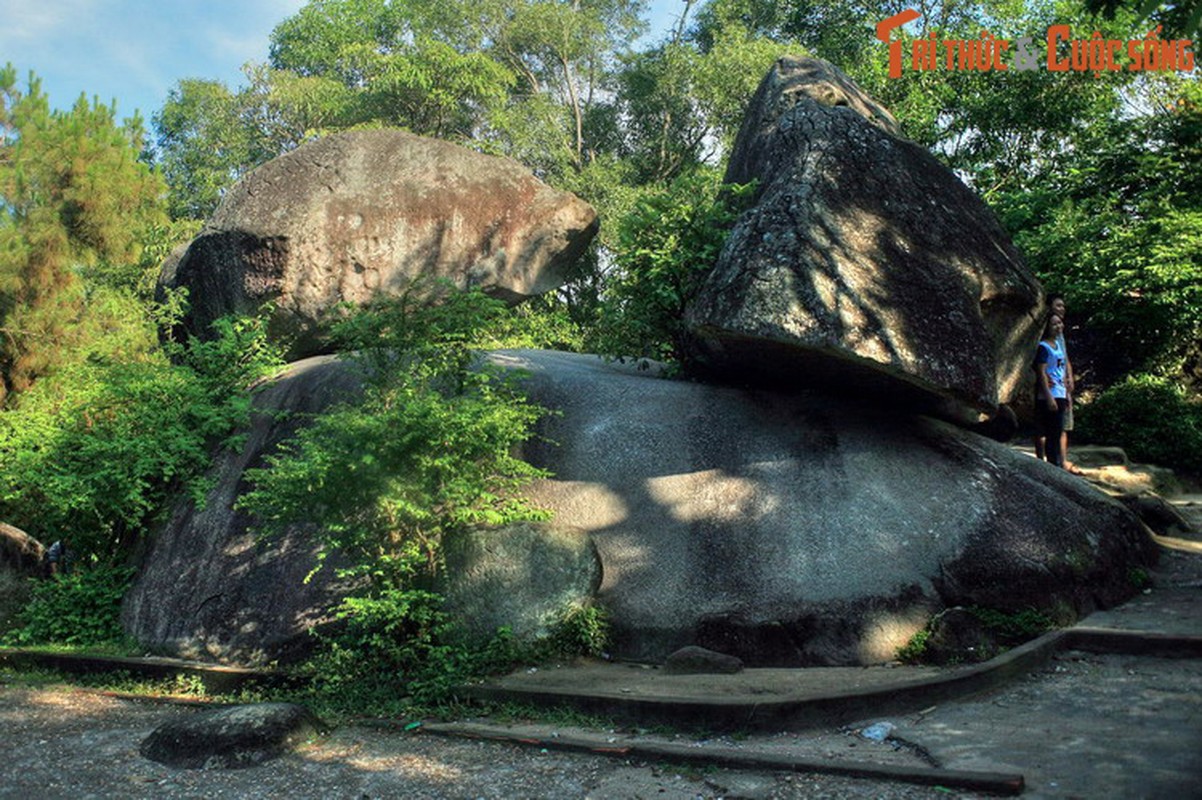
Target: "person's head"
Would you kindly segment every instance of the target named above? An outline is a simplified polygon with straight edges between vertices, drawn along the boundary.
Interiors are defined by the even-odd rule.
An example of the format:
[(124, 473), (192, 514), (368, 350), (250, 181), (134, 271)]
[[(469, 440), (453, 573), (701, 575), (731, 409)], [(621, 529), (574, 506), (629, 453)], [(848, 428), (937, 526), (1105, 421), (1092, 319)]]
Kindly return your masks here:
[(1052, 313), (1046, 322), (1042, 338), (1049, 341), (1054, 340), (1063, 333), (1063, 318), (1056, 313)]
[(1052, 314), (1058, 315), (1063, 323), (1066, 313), (1066, 305), (1063, 296), (1059, 295), (1054, 295), (1049, 298), (1049, 308)]

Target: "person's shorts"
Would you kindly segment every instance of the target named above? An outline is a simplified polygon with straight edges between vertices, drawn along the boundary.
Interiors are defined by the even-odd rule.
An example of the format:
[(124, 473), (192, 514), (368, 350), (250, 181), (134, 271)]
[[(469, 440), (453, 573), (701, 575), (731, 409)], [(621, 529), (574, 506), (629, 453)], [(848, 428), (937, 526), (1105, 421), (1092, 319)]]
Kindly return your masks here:
[(1034, 408), (1037, 431), (1040, 436), (1049, 437), (1057, 437), (1056, 441), (1063, 430), (1065, 416), (1069, 403), (1064, 398), (1056, 398), (1057, 409), (1053, 412), (1047, 408), (1046, 403), (1036, 400)]

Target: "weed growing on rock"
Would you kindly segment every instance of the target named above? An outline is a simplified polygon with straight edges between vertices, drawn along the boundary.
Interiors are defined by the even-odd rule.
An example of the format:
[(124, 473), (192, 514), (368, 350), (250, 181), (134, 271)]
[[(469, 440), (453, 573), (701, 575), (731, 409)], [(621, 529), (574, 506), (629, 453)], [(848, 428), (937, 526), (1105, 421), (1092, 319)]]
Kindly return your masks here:
[(316, 689), (349, 703), (383, 710), (407, 703), (434, 703), (448, 697), (468, 675), (508, 666), (516, 658), (512, 638), (504, 631), (484, 643), (452, 645), (451, 622), (442, 609), (442, 597), (429, 589), (442, 565), (441, 542), (446, 533), (465, 528), (545, 518), (546, 514), (521, 499), (521, 486), (544, 473), (512, 455), (545, 411), (526, 401), (511, 377), (477, 363), (473, 349), (506, 313), (505, 305), (478, 292), (449, 291), (438, 285), (417, 284), (399, 297), (383, 299), (348, 315), (333, 328), (340, 351), (348, 353), (363, 375), (363, 401), (339, 405), (318, 417), (247, 476), (252, 488), (238, 503), (258, 518), (262, 535), (271, 536), (298, 524), (313, 530), (319, 549), (320, 569), (330, 566), (352, 591), (335, 611), (335, 621), (321, 637), (321, 651), (305, 668)]

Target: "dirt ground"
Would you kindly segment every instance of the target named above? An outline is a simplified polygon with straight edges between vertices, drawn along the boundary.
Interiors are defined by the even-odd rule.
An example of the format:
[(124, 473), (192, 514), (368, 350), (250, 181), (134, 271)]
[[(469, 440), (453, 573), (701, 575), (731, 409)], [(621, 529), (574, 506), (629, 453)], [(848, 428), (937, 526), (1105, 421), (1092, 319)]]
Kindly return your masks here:
[[(6, 755), (0, 768), (0, 797), (9, 798), (264, 798), (658, 798), (669, 800), (722, 797), (803, 798), (807, 797), (908, 799), (950, 796), (935, 789), (816, 775), (758, 774), (641, 763), (601, 756), (546, 751), (514, 745), (455, 739), (362, 726), (345, 726), (302, 747), (298, 752), (254, 768), (239, 770), (185, 770), (166, 767), (139, 756), (138, 745), (158, 724), (193, 709), (121, 700), (81, 690), (0, 686), (0, 747)], [(776, 746), (828, 752), (843, 759), (856, 750), (898, 763), (915, 757), (837, 731), (811, 735), (774, 737)]]
[[(702, 798), (880, 798), (887, 800), (981, 796), (934, 787), (812, 774), (766, 773), (670, 765), (393, 730), (371, 725), (349, 725), (306, 744), (297, 752), (258, 767), (233, 771), (173, 769), (142, 758), (138, 744), (159, 724), (195, 709), (119, 699), (64, 687), (37, 689), (11, 682), (0, 687), (0, 798), (355, 798), (663, 798), (667, 800)], [(708, 747), (731, 747), (822, 759), (1024, 774), (1029, 798), (1189, 798), (1202, 796), (1202, 674), (1195, 661), (1063, 653), (1042, 669), (999, 691), (892, 720), (904, 745), (890, 741), (878, 744), (839, 729), (706, 740), (640, 733), (641, 740), (686, 742), (702, 753)], [(614, 742), (628, 741), (634, 733), (609, 730)]]
[[(0, 670), (0, 798), (39, 800), (102, 798), (488, 798), (593, 798), (600, 800), (727, 798), (798, 800), (805, 798), (906, 800), (982, 796), (944, 788), (827, 775), (685, 767), (485, 741), (448, 738), (369, 724), (345, 725), (280, 759), (244, 770), (184, 770), (164, 766), (140, 757), (139, 744), (155, 727), (194, 708), (125, 700), (67, 687), (32, 687)], [(1023, 774), (1028, 798), (1142, 798), (1176, 800), (1202, 799), (1202, 667), (1197, 660), (1066, 652), (1021, 679), (990, 693), (893, 718), (895, 739), (878, 744), (838, 728), (707, 740), (629, 730), (591, 731), (619, 743), (634, 739), (688, 744), (700, 753), (718, 747), (790, 754), (798, 758)], [(1156, 576), (1159, 587), (1171, 588), (1187, 601), (1169, 608), (1179, 618), (1199, 616), (1194, 592), (1202, 592), (1202, 552), (1168, 552)], [(1147, 619), (1159, 598), (1155, 591), (1128, 606), (1127, 615)], [(581, 731), (542, 724), (546, 734), (569, 736)]]

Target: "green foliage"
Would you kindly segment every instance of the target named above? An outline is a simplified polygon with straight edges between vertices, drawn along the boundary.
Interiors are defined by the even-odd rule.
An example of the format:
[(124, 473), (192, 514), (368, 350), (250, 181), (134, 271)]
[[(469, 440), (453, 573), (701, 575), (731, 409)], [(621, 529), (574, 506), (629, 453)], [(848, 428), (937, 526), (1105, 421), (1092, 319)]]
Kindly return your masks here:
[(138, 159), (142, 135), (139, 118), (117, 125), (114, 108), (80, 99), (69, 112), (52, 111), (36, 77), (30, 75), (27, 92), (18, 88), (15, 69), (9, 64), (0, 70), (0, 345), (0, 395), (23, 391), (39, 378), (52, 372), (78, 343), (88, 327), (78, 323), (89, 315), (88, 288), (79, 277), (80, 268), (103, 273), (137, 261), (141, 252), (141, 232), (164, 219), (160, 201), (162, 182)]
[(970, 661), (983, 661), (994, 657), (1002, 650), (1019, 645), (1058, 627), (1053, 616), (1033, 608), (1024, 609), (1016, 612), (1006, 611), (979, 606), (969, 606), (965, 610), (978, 620), (991, 641), (991, 645), (968, 649), (957, 653), (943, 653), (936, 655), (932, 650), (930, 641), (938, 615), (896, 652), (898, 660), (908, 664), (929, 664), (949, 665)]
[(1128, 572), (1128, 579), (1131, 585), (1134, 589), (1142, 591), (1148, 588), (1152, 585), (1152, 580), (1150, 575), (1145, 569), (1138, 567), (1131, 567)]
[[(338, 623), (332, 632), (319, 634), (322, 640), (317, 655), (302, 665), (303, 674), (310, 680), (312, 691), (334, 705), (400, 711), (408, 703), (431, 704), (446, 700), (454, 688), (473, 676), (510, 667), (509, 638), (503, 633), (483, 646), (448, 645), (449, 622), (441, 609), (442, 597), (431, 592), (394, 583), (381, 574), (373, 585), (360, 595), (347, 598), (337, 612)], [(415, 570), (421, 569), (422, 564), (413, 564)]]
[(1184, 355), (1202, 339), (1202, 181), (1196, 166), (1202, 153), (1202, 87), (1195, 81), (1160, 78), (1145, 80), (1135, 101), (1148, 112), (1095, 122), (1081, 137), (1080, 143), (1033, 190), (999, 195), (999, 208), (1018, 245), (1049, 291), (1065, 294), (1072, 318), (1084, 321), (1083, 328), (1103, 340), (1106, 359), (1096, 367), (1107, 383), (1130, 373), (1169, 373), (1179, 369)]
[(29, 593), (34, 583), (34, 578), (19, 575), (14, 570), (0, 570), (0, 637), (15, 623), (16, 615), (28, 600)]
[(33, 386), (17, 407), (0, 412), (0, 516), (44, 540), (64, 539), (81, 555), (106, 559), (123, 559), (171, 494), (209, 465), (212, 445), (228, 436), (248, 418), (250, 398), (246, 386), (280, 362), (265, 343), (265, 325), (261, 320), (218, 321), (216, 339), (204, 342), (193, 340), (178, 349), (179, 363), (171, 363), (161, 351), (95, 353)]
[(679, 364), (684, 356), (682, 315), (685, 307), (715, 263), (744, 199), (750, 195), (749, 187), (725, 187), (725, 192), (719, 196), (721, 186), (715, 173), (703, 170), (676, 179), (668, 189), (647, 192), (620, 223), (614, 267), (605, 287), (595, 341), (590, 344), (600, 353), (617, 357), (647, 358)]
[(243, 122), (235, 95), (219, 80), (183, 79), (170, 91), (163, 107), (153, 118), (156, 129), (159, 166), (170, 187), (169, 210), (173, 219), (204, 219), (212, 213), (226, 189), (265, 153), (260, 152)]
[(1188, 0), (1184, 2), (1173, 2), (1163, 3), (1158, 0), (1084, 0), (1085, 7), (1091, 12), (1101, 14), (1111, 20), (1124, 9), (1135, 11), (1138, 17), (1133, 23), (1141, 29), (1162, 25), (1164, 29), (1161, 35), (1164, 39), (1191, 39), (1195, 42), (1202, 38), (1202, 0)]
[(919, 631), (904, 645), (897, 651), (897, 659), (901, 662), (907, 664), (923, 664), (927, 655), (927, 646), (931, 633), (930, 628), (924, 628)]
[(570, 352), (582, 352), (584, 347), (584, 330), (572, 319), (570, 307), (552, 292), (530, 299), (503, 315), (487, 331), (483, 331), (477, 346), (487, 349), (521, 348), (526, 349), (546, 349)]
[(1056, 627), (1054, 620), (1046, 614), (1036, 609), (1026, 609), (1016, 612), (1007, 612), (979, 606), (971, 606), (966, 609), (980, 621), (986, 629), (996, 636), (1000, 644), (1007, 645), (1017, 644), (1043, 634)]
[(1088, 440), (1122, 446), (1133, 459), (1202, 473), (1202, 400), (1188, 396), (1181, 386), (1166, 378), (1146, 374), (1131, 376), (1106, 390), (1091, 403), (1081, 406), (1076, 415), (1078, 435)]
[(472, 346), (491, 322), (504, 314), (504, 305), (478, 292), (435, 293), (419, 285), (398, 298), (385, 298), (339, 322), (334, 333), (361, 368), (365, 381), (363, 402), (335, 407), (304, 428), (260, 469), (247, 473), (253, 489), (242, 497), (240, 506), (257, 515), (268, 533), (302, 521), (319, 527), (323, 543), (361, 564), (354, 574), (367, 574), (378, 559), (388, 559), (401, 547), (417, 546), (435, 564), (440, 535), (452, 526), (498, 524), (535, 514), (512, 493), (539, 472), (510, 454), (513, 447), (525, 439), (541, 411), (527, 403), (504, 376), (488, 368), (472, 369)]
[(19, 627), (9, 631), (3, 637), (4, 645), (21, 646), (50, 644), (81, 646), (113, 644), (122, 640), (124, 636), (120, 621), (120, 604), (133, 573), (131, 568), (90, 564), (36, 583), (29, 601), (18, 616)]
[(729, 151), (755, 89), (775, 60), (790, 51), (790, 46), (752, 35), (738, 23), (725, 21), (710, 32), (705, 50), (678, 38), (628, 58), (619, 76), (621, 100), (627, 115), (626, 130), (632, 159), (642, 181), (665, 182), (714, 160), (715, 155)]
[(338, 576), (356, 588), (337, 610), (339, 633), (327, 636), (325, 651), (313, 666), (318, 679), (335, 692), (377, 691), (372, 686), (406, 681), (410, 695), (420, 702), (433, 700), (474, 670), (507, 652), (503, 639), (481, 649), (452, 646), (440, 597), (424, 588), (440, 564), (441, 537), (452, 529), (544, 517), (516, 494), (524, 482), (543, 473), (511, 455), (516, 445), (527, 439), (542, 411), (527, 402), (505, 376), (477, 364), (472, 348), (488, 328), (506, 314), (504, 305), (478, 292), (460, 292), (420, 283), (398, 298), (381, 299), (367, 309), (351, 312), (335, 329), (335, 335), (361, 368), (364, 384), (362, 401), (339, 406), (317, 417), (248, 476), (251, 487), (238, 504), (255, 515), (267, 535), (298, 523), (313, 527), (323, 558), (338, 553)]
[(555, 626), (548, 643), (551, 653), (566, 655), (581, 655), (595, 657), (601, 656), (607, 649), (610, 643), (611, 626), (608, 612), (603, 607), (589, 603), (572, 606), (565, 611)]
[(442, 597), (425, 590), (395, 586), (348, 600), (338, 612), (339, 625), (330, 632), (317, 634), (323, 642), (317, 654), (301, 667), (315, 702), (337, 710), (397, 715), (456, 702), (456, 690), (481, 676), (506, 672), (521, 664), (574, 656), (599, 656), (608, 648), (610, 630), (607, 612), (592, 604), (567, 608), (547, 639), (521, 645), (505, 627), (483, 640), (465, 640), (442, 609)]

